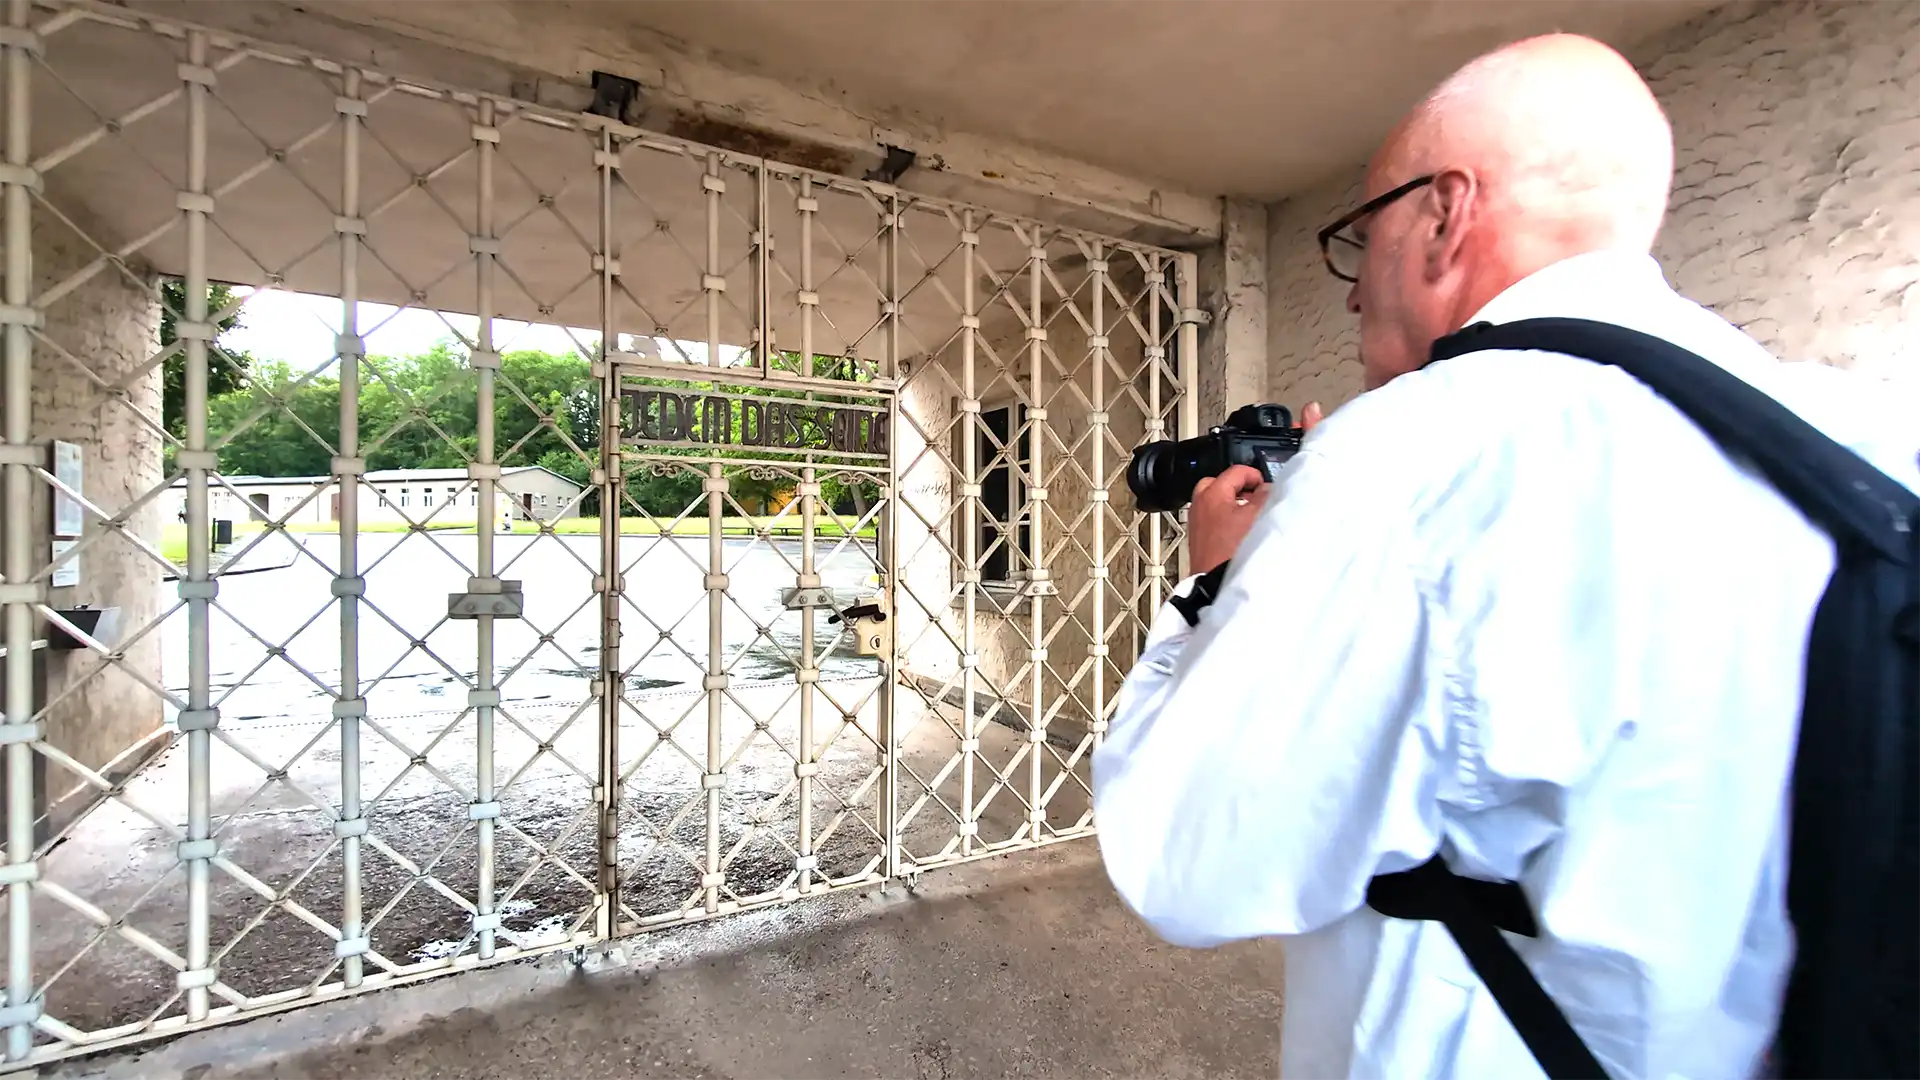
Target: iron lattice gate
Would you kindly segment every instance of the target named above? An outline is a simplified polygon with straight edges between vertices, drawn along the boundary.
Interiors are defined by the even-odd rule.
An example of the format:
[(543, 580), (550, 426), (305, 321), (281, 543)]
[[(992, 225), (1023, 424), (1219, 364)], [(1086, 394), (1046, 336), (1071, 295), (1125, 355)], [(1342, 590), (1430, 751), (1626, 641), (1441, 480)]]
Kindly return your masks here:
[(1130, 447), (1193, 429), (1194, 259), (479, 94), (428, 85), (114, 8), (9, 0), (4, 36), (4, 559), (6, 1060), (14, 1066), (759, 905), (1090, 834), (1087, 759), (1179, 556), (1178, 522), (1132, 513), (1122, 478)]

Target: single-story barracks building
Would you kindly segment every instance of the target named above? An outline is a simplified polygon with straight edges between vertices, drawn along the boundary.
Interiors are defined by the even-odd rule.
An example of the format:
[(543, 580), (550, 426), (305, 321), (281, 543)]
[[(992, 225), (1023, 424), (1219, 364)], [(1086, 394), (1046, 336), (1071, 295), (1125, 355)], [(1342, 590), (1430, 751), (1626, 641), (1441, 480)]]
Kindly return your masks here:
[[(471, 482), (466, 469), (399, 469), (368, 472), (356, 493), (361, 523), (403, 526), (410, 522), (432, 525), (471, 524), (481, 520), (478, 486)], [(209, 490), (209, 518), (259, 522), (282, 521), (293, 526), (340, 522), (340, 495), (331, 476), (309, 477), (230, 476)], [(493, 521), (550, 521), (580, 516), (582, 486), (539, 466), (504, 467), (494, 497)], [(170, 484), (161, 506), (167, 521), (185, 521), (187, 480), (184, 476)]]

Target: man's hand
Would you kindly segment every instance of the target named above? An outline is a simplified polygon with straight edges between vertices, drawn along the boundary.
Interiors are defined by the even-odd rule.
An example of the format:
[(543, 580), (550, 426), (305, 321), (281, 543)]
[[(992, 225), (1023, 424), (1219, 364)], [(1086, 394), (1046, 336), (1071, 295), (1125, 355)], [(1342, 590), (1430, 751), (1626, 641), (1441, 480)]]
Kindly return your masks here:
[(1188, 516), (1188, 540), (1192, 572), (1203, 573), (1212, 570), (1230, 559), (1255, 522), (1268, 494), (1268, 486), (1261, 471), (1249, 466), (1235, 464), (1216, 477), (1204, 477), (1196, 485)]
[[(1218, 476), (1204, 478), (1196, 485), (1188, 516), (1188, 537), (1191, 571), (1204, 574), (1229, 560), (1252, 528), (1268, 497), (1268, 485), (1260, 471), (1249, 466), (1231, 466)], [(1302, 410), (1300, 426), (1303, 432), (1311, 430), (1323, 417), (1321, 406), (1315, 401)]]

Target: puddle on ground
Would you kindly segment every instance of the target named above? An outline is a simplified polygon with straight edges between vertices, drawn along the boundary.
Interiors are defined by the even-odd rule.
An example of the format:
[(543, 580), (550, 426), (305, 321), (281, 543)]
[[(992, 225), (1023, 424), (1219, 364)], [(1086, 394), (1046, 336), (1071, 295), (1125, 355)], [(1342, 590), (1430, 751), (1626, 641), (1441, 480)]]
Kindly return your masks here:
[[(530, 900), (514, 899), (498, 906), (503, 925), (495, 932), (496, 945), (526, 949), (550, 944), (567, 938), (569, 917), (564, 914), (550, 915), (536, 920), (524, 928), (514, 928), (507, 921), (527, 918), (536, 912), (536, 904)], [(470, 934), (460, 939), (439, 939), (426, 942), (411, 953), (411, 961), (418, 962), (444, 960), (460, 954), (468, 948), (478, 935)]]

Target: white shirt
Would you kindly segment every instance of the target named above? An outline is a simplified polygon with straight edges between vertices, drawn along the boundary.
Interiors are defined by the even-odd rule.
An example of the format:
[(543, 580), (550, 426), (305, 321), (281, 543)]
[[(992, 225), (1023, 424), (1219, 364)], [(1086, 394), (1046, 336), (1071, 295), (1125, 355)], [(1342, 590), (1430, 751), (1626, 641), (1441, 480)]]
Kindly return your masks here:
[[(1531, 1055), (1440, 924), (1382, 919), (1363, 904), (1368, 879), (1444, 854), (1458, 873), (1521, 881), (1543, 926), (1540, 939), (1510, 939), (1613, 1078), (1752, 1076), (1770, 1042), (1793, 943), (1784, 908), (1784, 801), (1798, 718), (1805, 635), (1833, 565), (1832, 544), (1754, 474), (1630, 376), (1610, 367), (1555, 354), (1492, 352), (1437, 363), (1353, 400), (1319, 425), (1289, 465), (1197, 629), (1170, 608), (1159, 613), (1093, 764), (1098, 842), (1122, 898), (1167, 941), (1197, 948), (1266, 935), (1288, 935), (1281, 1065), (1285, 1077), (1539, 1077)], [(1733, 370), (1919, 491), (1920, 409), (1894, 401), (1896, 388), (1816, 364), (1780, 364), (1735, 327), (1671, 291), (1652, 258), (1601, 252), (1566, 260), (1513, 285), (1470, 322), (1567, 315), (1609, 321), (1661, 336)]]

